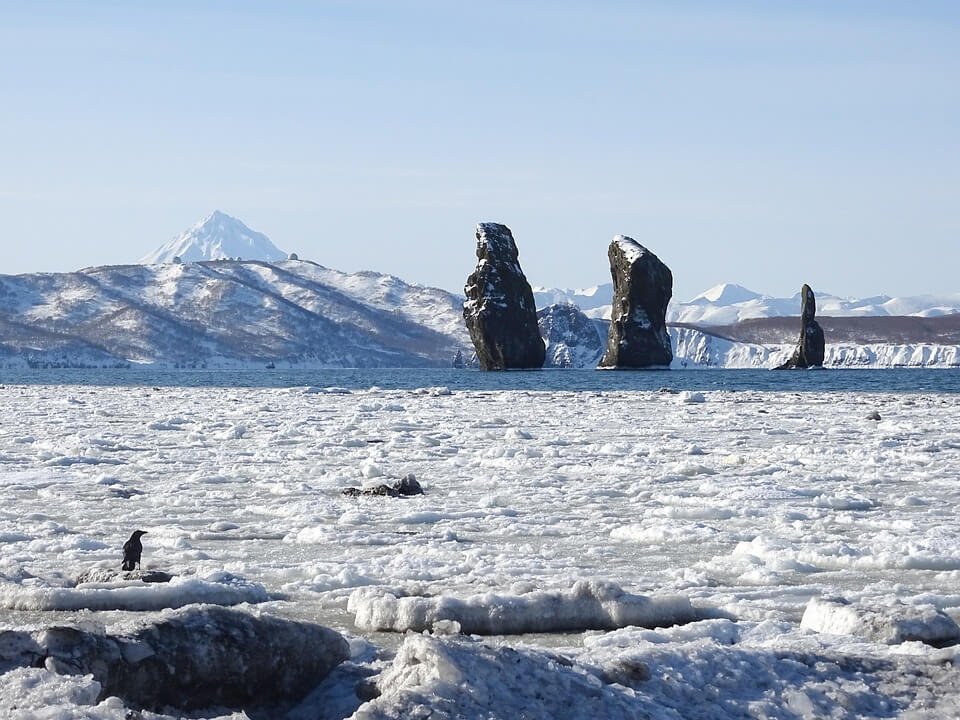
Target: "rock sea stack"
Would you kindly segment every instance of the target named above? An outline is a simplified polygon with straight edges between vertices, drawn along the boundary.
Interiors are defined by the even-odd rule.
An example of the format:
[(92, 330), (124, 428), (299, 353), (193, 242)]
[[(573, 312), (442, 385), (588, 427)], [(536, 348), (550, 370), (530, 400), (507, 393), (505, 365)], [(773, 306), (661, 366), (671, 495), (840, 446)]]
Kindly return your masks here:
[(626, 369), (668, 367), (673, 358), (672, 347), (666, 324), (667, 306), (672, 296), (672, 272), (655, 254), (631, 238), (618, 234), (611, 242), (608, 251), (614, 288), (610, 324), (605, 353), (599, 364), (600, 368)]
[(825, 347), (824, 333), (820, 325), (815, 321), (816, 307), (816, 302), (814, 293), (808, 285), (804, 284), (801, 290), (802, 305), (801, 314), (801, 331), (797, 346), (791, 358), (776, 369), (799, 369), (822, 366), (824, 361)]
[(539, 331), (533, 292), (519, 265), (517, 248), (511, 232), (506, 226), (494, 223), (481, 223), (476, 230), (478, 263), (476, 270), (468, 277), (465, 287), (466, 300), (463, 311), (464, 318), (477, 354), (480, 369), (487, 370), (524, 369), (541, 368), (545, 358), (545, 347)]

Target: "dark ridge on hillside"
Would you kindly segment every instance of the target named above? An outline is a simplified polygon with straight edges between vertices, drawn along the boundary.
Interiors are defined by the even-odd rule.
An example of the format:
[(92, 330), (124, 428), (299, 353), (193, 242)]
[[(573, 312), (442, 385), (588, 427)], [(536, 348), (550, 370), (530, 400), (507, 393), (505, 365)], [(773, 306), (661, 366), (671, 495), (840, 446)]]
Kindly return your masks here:
[[(841, 343), (868, 344), (872, 343), (907, 344), (927, 343), (931, 344), (960, 345), (960, 313), (936, 317), (892, 316), (852, 317), (818, 317), (818, 321), (823, 328), (827, 343)], [(671, 323), (671, 326), (690, 328), (712, 335), (738, 342), (758, 344), (793, 344), (801, 319), (795, 316), (750, 319), (732, 325), (706, 325), (686, 323)]]

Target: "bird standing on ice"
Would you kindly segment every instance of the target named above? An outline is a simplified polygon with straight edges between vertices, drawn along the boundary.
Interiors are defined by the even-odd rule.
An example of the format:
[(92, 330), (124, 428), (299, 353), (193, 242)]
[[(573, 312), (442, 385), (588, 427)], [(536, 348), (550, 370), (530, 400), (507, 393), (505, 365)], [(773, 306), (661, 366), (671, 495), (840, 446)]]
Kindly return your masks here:
[(131, 571), (140, 565), (142, 552), (141, 536), (147, 534), (146, 531), (139, 530), (135, 530), (132, 534), (129, 540), (124, 543), (123, 548), (123, 557), (122, 570), (127, 571)]

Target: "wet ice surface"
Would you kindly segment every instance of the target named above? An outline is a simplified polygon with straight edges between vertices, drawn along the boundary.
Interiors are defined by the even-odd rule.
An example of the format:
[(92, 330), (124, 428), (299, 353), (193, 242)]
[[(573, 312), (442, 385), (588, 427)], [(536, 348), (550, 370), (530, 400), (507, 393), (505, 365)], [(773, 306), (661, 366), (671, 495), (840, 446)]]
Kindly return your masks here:
[[(93, 566), (119, 566), (120, 546), (134, 528), (145, 529), (143, 567), (171, 571), (203, 601), (217, 602), (220, 585), (228, 602), (257, 601), (272, 613), (319, 622), (358, 635), (346, 606), (350, 594), (361, 586), (419, 595), (520, 594), (535, 590), (568, 590), (581, 579), (611, 581), (633, 594), (687, 596), (703, 618), (737, 619), (739, 628), (776, 628), (762, 642), (793, 651), (813, 635), (798, 626), (809, 598), (826, 594), (868, 604), (930, 604), (960, 620), (960, 397), (955, 395), (794, 392), (512, 392), (423, 390), (307, 392), (303, 389), (8, 386), (1, 391), (5, 418), (0, 428), (0, 622), (20, 626), (79, 618), (110, 622), (130, 611), (80, 612), (71, 579)], [(345, 487), (390, 481), (414, 472), (427, 494), (408, 498), (343, 496)], [(506, 639), (597, 654), (596, 631)], [(656, 650), (661, 663), (671, 652), (687, 661), (708, 650), (667, 643)], [(816, 696), (795, 696), (795, 717), (816, 717)], [(946, 699), (958, 695), (955, 671), (932, 697)], [(403, 636), (369, 633), (376, 645), (395, 647)], [(761, 664), (759, 649), (737, 648)], [(928, 650), (919, 648), (916, 663), (929, 663)], [(382, 715), (390, 716), (390, 697), (382, 697)], [(805, 682), (826, 682), (812, 670)], [(897, 663), (911, 661), (899, 648)]]

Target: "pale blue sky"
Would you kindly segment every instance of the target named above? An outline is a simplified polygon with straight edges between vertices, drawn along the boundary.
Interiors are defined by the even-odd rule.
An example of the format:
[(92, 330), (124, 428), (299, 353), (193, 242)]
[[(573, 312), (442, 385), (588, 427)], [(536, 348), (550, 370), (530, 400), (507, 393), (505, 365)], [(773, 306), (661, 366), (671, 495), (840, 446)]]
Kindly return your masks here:
[(167, 2), (152, 9), (128, 2), (3, 2), (0, 24), (0, 272), (58, 271), (134, 260), (216, 208), (235, 215), (288, 251), (343, 270), (373, 269), (457, 291), (472, 268), (476, 221), (504, 222), (514, 230), (527, 276), (535, 284), (578, 286), (607, 281), (606, 245), (615, 233), (630, 234), (672, 266), (679, 300), (726, 280), (776, 295), (794, 294), (805, 281), (818, 290), (855, 295), (960, 292), (960, 5), (954, 2), (464, 2)]

